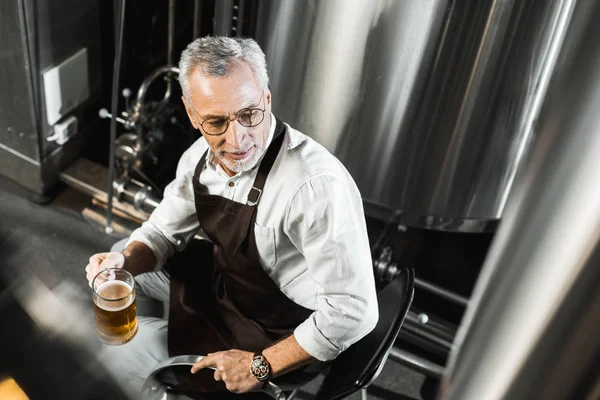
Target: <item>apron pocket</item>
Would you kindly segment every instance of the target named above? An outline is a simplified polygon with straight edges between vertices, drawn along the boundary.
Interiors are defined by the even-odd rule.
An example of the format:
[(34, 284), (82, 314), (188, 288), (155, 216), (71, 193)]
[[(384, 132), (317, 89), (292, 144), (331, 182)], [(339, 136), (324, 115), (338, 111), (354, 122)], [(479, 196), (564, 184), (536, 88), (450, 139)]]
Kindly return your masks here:
[(272, 268), (276, 261), (275, 232), (274, 228), (267, 227), (259, 225), (255, 223), (255, 233), (257, 249), (262, 263), (263, 263), (265, 268)]

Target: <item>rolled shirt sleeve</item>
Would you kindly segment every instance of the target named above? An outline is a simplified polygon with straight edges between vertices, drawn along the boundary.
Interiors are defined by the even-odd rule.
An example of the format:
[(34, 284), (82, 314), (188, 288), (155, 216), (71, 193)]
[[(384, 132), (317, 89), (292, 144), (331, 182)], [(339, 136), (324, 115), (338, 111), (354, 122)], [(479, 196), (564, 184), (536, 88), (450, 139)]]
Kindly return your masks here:
[(335, 176), (324, 174), (312, 178), (299, 188), (290, 204), (285, 226), (286, 232), (292, 242), (304, 256), (310, 276), (318, 287), (316, 304), (318, 309), (305, 321), (295, 329), (294, 334), (299, 345), (315, 358), (322, 361), (330, 361), (373, 329), (378, 319), (378, 311), (373, 269), (366, 226), (360, 193), (352, 183)]
[(147, 245), (153, 252), (157, 260), (155, 270), (161, 269), (165, 262), (174, 252), (183, 250), (199, 229), (199, 223), (196, 217), (192, 179), (195, 167), (198, 160), (197, 154), (202, 154), (204, 150), (200, 147), (206, 147), (205, 141), (198, 141), (182, 155), (177, 168), (176, 177), (165, 189), (163, 198), (148, 220), (132, 233), (126, 245), (134, 241), (138, 241)]

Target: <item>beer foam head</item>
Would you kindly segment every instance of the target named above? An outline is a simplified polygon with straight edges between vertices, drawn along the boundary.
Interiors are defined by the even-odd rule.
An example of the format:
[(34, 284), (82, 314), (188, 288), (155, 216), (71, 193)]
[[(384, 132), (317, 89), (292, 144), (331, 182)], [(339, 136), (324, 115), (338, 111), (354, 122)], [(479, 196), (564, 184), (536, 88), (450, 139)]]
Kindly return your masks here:
[(107, 311), (119, 311), (125, 309), (133, 302), (134, 298), (132, 294), (132, 287), (125, 282), (117, 280), (111, 280), (103, 283), (96, 289), (96, 292), (99, 297), (97, 303), (99, 307)]

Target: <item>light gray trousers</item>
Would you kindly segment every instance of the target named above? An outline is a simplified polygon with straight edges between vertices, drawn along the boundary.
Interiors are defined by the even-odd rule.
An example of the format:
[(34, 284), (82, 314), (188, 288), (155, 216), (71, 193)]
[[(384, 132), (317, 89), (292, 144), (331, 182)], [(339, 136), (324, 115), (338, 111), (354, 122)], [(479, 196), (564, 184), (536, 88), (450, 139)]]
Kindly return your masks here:
[[(107, 367), (114, 377), (133, 398), (139, 398), (142, 386), (146, 378), (155, 367), (162, 361), (168, 358), (167, 331), (168, 320), (167, 315), (169, 300), (169, 277), (162, 271), (140, 274), (135, 277), (136, 287), (136, 298), (138, 329), (136, 336), (128, 343), (118, 346), (103, 345), (99, 358)], [(110, 251), (122, 251), (127, 239), (116, 243)]]

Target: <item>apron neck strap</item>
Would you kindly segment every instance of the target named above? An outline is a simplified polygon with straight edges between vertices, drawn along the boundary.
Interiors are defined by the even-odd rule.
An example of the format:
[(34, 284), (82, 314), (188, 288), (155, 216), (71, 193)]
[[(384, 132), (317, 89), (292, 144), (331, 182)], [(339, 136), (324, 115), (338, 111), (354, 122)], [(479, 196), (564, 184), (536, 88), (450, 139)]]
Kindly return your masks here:
[[(256, 206), (259, 202), (266, 179), (279, 152), (284, 138), (285, 126), (282, 121), (275, 117), (275, 122), (276, 124), (273, 138), (260, 165), (252, 187), (249, 192), (246, 204), (250, 206)], [(206, 159), (210, 148), (205, 151), (205, 152), (196, 167), (193, 178), (193, 182), (199, 183), (200, 174), (206, 163)]]

